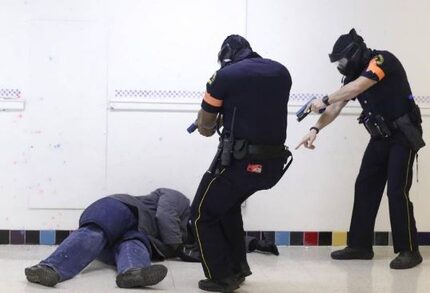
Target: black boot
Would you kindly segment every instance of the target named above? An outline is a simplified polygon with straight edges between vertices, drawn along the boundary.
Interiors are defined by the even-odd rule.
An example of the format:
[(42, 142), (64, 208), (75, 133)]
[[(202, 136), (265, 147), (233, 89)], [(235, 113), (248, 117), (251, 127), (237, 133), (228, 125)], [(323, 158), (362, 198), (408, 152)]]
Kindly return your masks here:
[(58, 273), (53, 269), (47, 266), (44, 266), (39, 264), (26, 268), (25, 269), (25, 274), (27, 278), (28, 281), (34, 283), (38, 283), (45, 286), (52, 287), (54, 286), (60, 281), (60, 277)]
[(257, 243), (256, 250), (262, 251), (264, 252), (268, 252), (277, 256), (279, 255), (279, 252), (277, 246), (272, 241), (266, 240), (259, 240)]
[(419, 251), (402, 251), (404, 252), (400, 252), (398, 256), (392, 260), (390, 264), (390, 268), (395, 269), (407, 269), (415, 267), (423, 261), (423, 259)]
[(218, 280), (210, 279), (200, 280), (198, 284), (198, 286), (201, 290), (215, 292), (226, 292), (224, 293), (232, 292), (237, 289), (239, 288), (239, 283), (235, 276), (231, 277), (230, 277)]
[(368, 260), (372, 259), (374, 255), (373, 251), (369, 251), (364, 249), (345, 247), (344, 249), (335, 251), (331, 253), (331, 257), (334, 259), (339, 260), (350, 260), (357, 259)]
[(167, 274), (167, 268), (163, 265), (151, 265), (150, 267), (142, 268), (136, 268), (130, 269), (124, 272), (117, 275), (116, 280), (117, 286), (121, 288), (127, 288), (142, 287), (151, 286), (156, 284), (163, 280)]
[(239, 285), (243, 283), (244, 282), (246, 277), (250, 276), (252, 273), (249, 266), (247, 262), (243, 262), (239, 265), (240, 269), (237, 271), (235, 271), (235, 276), (237, 281)]

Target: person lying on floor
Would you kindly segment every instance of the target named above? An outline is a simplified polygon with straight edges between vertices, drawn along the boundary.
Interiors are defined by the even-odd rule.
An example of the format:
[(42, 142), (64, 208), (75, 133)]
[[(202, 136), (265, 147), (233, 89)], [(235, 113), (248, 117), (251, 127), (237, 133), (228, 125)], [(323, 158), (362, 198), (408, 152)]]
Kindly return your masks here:
[(105, 197), (98, 200), (85, 209), (79, 220), (79, 229), (70, 234), (49, 257), (43, 260), (38, 264), (25, 269), (25, 274), (29, 282), (52, 287), (58, 283), (72, 278), (84, 269), (93, 259), (98, 259), (107, 264), (115, 265), (117, 270), (116, 282), (117, 286), (122, 288), (143, 287), (154, 285), (163, 280), (167, 273), (167, 268), (160, 264), (151, 265), (151, 259), (161, 260), (176, 256), (187, 237), (187, 226), (190, 210), (190, 201), (186, 196), (175, 190), (164, 188), (159, 188), (147, 195), (141, 196), (133, 196), (126, 194), (118, 194)]

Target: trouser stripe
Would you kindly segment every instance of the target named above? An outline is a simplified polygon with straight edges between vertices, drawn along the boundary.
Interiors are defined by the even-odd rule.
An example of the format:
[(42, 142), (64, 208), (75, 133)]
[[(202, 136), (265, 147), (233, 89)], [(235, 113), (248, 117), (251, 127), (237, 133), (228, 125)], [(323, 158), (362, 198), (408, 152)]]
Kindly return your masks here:
[[(212, 278), (210, 270), (205, 259), (205, 258), (202, 245), (200, 239), (200, 237), (198, 229), (198, 221), (200, 220), (201, 216), (201, 207), (210, 188), (212, 184), (218, 177), (214, 177), (210, 182), (199, 204), (198, 211), (198, 216), (195, 221), (196, 233), (197, 239), (200, 249), (201, 253), (202, 261), (205, 266), (209, 276), (209, 280), (210, 279)], [(219, 173), (221, 174), (226, 170), (224, 169)]]

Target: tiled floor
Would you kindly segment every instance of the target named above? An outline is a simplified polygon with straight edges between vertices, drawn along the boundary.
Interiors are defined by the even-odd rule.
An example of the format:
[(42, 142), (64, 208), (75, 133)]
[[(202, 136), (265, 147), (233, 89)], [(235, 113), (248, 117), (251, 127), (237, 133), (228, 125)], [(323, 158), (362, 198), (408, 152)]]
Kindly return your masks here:
[[(265, 255), (257, 253), (247, 254), (253, 273), (236, 292), (241, 293), (251, 292), (272, 293), (305, 293), (309, 292), (322, 293), (370, 293), (374, 292), (389, 293), (430, 293), (430, 247), (422, 247), (421, 251), (425, 260), (421, 265), (413, 269), (402, 271), (389, 270), (388, 264), (393, 257), (392, 247), (375, 247), (375, 258), (371, 261), (333, 261), (328, 257), (332, 247), (289, 247), (280, 247), (280, 256)], [(58, 284), (55, 289), (48, 288), (29, 283), (25, 279), (24, 268), (36, 263), (47, 255), (56, 247), (39, 245), (32, 246), (10, 245), (0, 245), (0, 292), (99, 292), (103, 293), (129, 291), (117, 288), (115, 284), (115, 270), (99, 262), (94, 262), (74, 279)], [(170, 269), (167, 277), (159, 284), (153, 287), (155, 292), (181, 292), (185, 293), (202, 292), (197, 287), (197, 281), (203, 277), (200, 265), (193, 263), (185, 263), (177, 261), (168, 261), (164, 263)], [(146, 293), (152, 290), (144, 289)]]

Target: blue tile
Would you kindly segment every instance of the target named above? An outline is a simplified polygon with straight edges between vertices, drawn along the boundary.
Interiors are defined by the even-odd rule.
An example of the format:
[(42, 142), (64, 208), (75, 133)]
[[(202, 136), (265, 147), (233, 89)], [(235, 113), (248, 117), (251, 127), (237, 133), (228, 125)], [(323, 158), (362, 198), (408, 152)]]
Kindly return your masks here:
[(40, 244), (45, 245), (54, 245), (55, 243), (55, 230), (41, 230), (40, 233)]
[(290, 232), (275, 232), (275, 241), (276, 245), (290, 245)]

